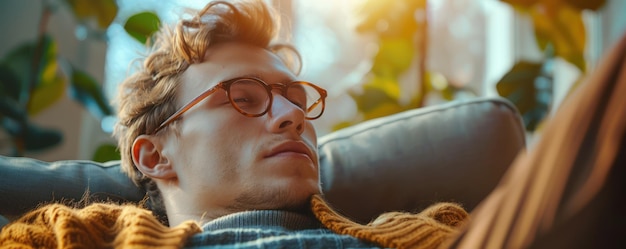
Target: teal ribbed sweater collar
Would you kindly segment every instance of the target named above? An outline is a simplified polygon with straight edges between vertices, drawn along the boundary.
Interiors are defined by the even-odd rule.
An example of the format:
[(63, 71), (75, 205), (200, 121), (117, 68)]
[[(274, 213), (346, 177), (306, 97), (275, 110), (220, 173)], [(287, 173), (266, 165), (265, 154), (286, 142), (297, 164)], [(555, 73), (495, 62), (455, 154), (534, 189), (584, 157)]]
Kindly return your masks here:
[(204, 231), (234, 228), (250, 228), (254, 227), (267, 228), (281, 228), (287, 230), (293, 230), (314, 229), (323, 228), (323, 225), (312, 215), (306, 215), (294, 212), (277, 210), (256, 210), (254, 211), (247, 211), (235, 213), (220, 217), (205, 224), (202, 227)]

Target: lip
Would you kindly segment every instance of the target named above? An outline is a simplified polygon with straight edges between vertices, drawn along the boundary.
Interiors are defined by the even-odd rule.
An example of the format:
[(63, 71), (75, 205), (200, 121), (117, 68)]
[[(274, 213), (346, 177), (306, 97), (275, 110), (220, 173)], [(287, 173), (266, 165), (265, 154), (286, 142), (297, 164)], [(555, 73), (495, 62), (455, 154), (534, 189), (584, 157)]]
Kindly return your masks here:
[(271, 149), (264, 157), (266, 158), (271, 157), (278, 155), (282, 153), (291, 152), (301, 154), (303, 154), (307, 156), (313, 161), (313, 153), (305, 143), (301, 141), (287, 141), (278, 144)]

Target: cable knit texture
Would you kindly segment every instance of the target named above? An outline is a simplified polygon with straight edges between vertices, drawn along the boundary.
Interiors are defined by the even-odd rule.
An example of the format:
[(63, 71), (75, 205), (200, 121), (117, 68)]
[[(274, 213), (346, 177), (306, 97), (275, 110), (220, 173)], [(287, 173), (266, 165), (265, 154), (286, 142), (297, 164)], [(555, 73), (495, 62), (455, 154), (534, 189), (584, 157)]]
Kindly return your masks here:
[(82, 209), (76, 209), (60, 204), (51, 204), (38, 209), (27, 214), (13, 223), (6, 226), (0, 234), (0, 244), (2, 248), (137, 248), (181, 248), (190, 236), (201, 231), (200, 227), (193, 221), (189, 221), (172, 228), (162, 225), (148, 210), (131, 205), (99, 204), (90, 205)]
[(311, 199), (311, 207), (315, 215), (326, 227), (335, 232), (341, 234), (347, 234), (363, 240), (372, 242), (384, 247), (399, 248), (438, 248), (444, 244), (456, 232), (455, 227), (458, 227), (468, 217), (468, 213), (459, 205), (451, 203), (439, 203), (432, 205), (418, 214), (414, 214), (401, 212), (393, 212), (385, 213), (381, 215), (373, 221), (366, 225), (356, 223), (340, 215), (333, 210), (328, 205), (321, 197), (316, 195)]
[[(61, 204), (51, 204), (33, 211), (3, 228), (0, 234), (0, 247), (5, 248), (155, 248), (182, 248), (189, 237), (202, 231), (195, 221), (187, 221), (175, 227), (165, 227), (148, 210), (132, 205), (101, 204), (97, 203), (78, 210)], [(402, 248), (437, 248), (448, 239), (467, 216), (466, 212), (457, 204), (443, 203), (435, 204), (417, 214), (397, 212), (385, 213), (365, 226), (351, 221), (331, 209), (321, 196), (316, 195), (311, 198), (311, 208), (317, 219), (325, 226), (336, 233), (354, 236), (359, 239), (377, 244), (383, 247)]]

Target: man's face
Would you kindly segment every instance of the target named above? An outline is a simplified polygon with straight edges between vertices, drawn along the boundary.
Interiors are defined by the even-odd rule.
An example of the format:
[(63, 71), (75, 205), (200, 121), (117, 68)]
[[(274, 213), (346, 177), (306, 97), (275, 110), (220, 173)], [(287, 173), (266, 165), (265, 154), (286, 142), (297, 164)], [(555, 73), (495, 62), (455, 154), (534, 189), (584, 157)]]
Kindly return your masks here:
[[(320, 193), (316, 133), (310, 121), (305, 119), (305, 113), (297, 106), (289, 101), (277, 91), (273, 91), (273, 104), (268, 113), (260, 117), (246, 117), (233, 108), (228, 99), (225, 90), (220, 89), (185, 113), (177, 126), (179, 135), (174, 135), (174, 131), (168, 130), (164, 140), (163, 153), (170, 161), (176, 173), (179, 193), (195, 199), (198, 206), (192, 209), (211, 210), (226, 213), (237, 211), (255, 209), (295, 209), (302, 208), (312, 194)], [(244, 76), (255, 76), (269, 84), (286, 83), (295, 80), (295, 75), (273, 54), (263, 49), (241, 44), (222, 44), (208, 50), (205, 62), (191, 65), (183, 75), (179, 93), (177, 106), (182, 106), (202, 92), (222, 81)]]

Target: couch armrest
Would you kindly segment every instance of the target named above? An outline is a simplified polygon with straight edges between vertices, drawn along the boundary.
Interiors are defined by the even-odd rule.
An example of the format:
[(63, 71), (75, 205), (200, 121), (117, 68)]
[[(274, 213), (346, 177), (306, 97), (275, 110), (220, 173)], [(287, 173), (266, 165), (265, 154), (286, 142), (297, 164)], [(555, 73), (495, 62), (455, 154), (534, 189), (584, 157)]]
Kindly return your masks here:
[(42, 203), (54, 201), (71, 201), (80, 200), (87, 191), (94, 200), (131, 201), (135, 202), (140, 200), (144, 197), (145, 193), (135, 186), (119, 167), (119, 161), (113, 161), (105, 163), (100, 163), (84, 160), (71, 160), (51, 162), (46, 162), (28, 158), (0, 156), (0, 174), (2, 178), (0, 185), (0, 213), (10, 218), (21, 214), (36, 207)]

